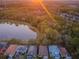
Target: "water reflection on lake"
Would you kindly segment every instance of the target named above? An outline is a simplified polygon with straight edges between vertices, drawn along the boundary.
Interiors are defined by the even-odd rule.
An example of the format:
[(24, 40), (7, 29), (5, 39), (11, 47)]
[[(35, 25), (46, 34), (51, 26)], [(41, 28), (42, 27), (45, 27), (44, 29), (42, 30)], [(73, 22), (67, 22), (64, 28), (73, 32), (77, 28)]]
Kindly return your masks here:
[(27, 25), (20, 25), (16, 26), (15, 24), (11, 24), (3, 23), (5, 24), (0, 24), (0, 39), (12, 39), (12, 38), (25, 40), (28, 39), (35, 39), (37, 35), (35, 31), (34, 33)]

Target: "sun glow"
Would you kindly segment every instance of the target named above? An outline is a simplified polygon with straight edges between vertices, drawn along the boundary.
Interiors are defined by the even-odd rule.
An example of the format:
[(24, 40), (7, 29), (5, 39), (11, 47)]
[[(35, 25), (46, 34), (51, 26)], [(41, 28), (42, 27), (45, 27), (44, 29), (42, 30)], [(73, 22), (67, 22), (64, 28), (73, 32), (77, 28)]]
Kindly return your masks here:
[(37, 4), (42, 2), (44, 0), (32, 0), (32, 2), (37, 3)]
[(44, 5), (43, 0), (31, 0), (36, 4), (41, 5), (41, 6), (50, 18), (52, 22), (53, 21), (56, 25), (57, 24), (56, 20), (54, 18), (50, 12), (49, 12), (48, 8)]

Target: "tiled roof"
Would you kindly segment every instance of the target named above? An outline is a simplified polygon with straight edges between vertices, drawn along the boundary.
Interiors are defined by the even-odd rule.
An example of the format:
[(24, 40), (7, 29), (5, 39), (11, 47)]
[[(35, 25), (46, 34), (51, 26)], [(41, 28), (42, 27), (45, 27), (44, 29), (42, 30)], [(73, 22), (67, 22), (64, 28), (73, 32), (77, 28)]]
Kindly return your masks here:
[(14, 56), (14, 55), (16, 51), (17, 45), (10, 45), (7, 50), (6, 49), (5, 55), (10, 55)]

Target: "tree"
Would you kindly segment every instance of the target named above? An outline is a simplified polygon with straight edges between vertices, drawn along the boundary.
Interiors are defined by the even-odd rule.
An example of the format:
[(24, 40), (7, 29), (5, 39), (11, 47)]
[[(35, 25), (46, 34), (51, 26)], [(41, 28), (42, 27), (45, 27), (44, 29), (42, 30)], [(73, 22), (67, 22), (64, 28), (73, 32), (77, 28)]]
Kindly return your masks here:
[(16, 39), (12, 39), (8, 41), (8, 43), (15, 44), (20, 44), (22, 43), (18, 40)]

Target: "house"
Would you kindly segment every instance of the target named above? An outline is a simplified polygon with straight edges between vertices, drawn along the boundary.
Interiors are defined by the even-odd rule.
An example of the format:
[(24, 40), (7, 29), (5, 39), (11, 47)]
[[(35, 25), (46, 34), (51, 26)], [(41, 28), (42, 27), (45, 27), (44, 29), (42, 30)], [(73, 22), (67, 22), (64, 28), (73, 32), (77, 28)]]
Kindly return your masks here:
[(6, 42), (0, 42), (0, 54), (3, 54), (7, 48), (8, 46)]
[(67, 13), (61, 13), (57, 14), (59, 15), (65, 19), (70, 20), (74, 20), (79, 21), (79, 13), (75, 13), (75, 12), (71, 14)]
[(68, 59), (72, 59), (67, 50), (65, 50), (67, 49), (63, 47), (59, 47), (60, 49), (60, 53), (62, 58)]
[(27, 56), (26, 54), (28, 49), (28, 46), (22, 45), (18, 45), (20, 46), (17, 46), (15, 55), (15, 59), (24, 59), (25, 57), (24, 58), (25, 54)]
[(39, 47), (38, 51), (39, 49), (38, 54), (39, 57), (44, 59), (48, 59), (48, 50), (47, 46), (39, 46)]
[(13, 59), (14, 56), (16, 51), (17, 45), (10, 45), (6, 51), (5, 51), (4, 55), (8, 56), (8, 59)]
[(49, 54), (52, 59), (54, 58), (55, 59), (60, 59), (60, 50), (57, 45), (51, 45), (47, 48), (49, 49)]
[(23, 45), (19, 45), (16, 49), (16, 53), (18, 53), (23, 54), (27, 52), (28, 48), (28, 47), (24, 45), (23, 47)]
[(30, 46), (29, 47), (27, 54), (27, 59), (33, 59), (37, 57), (37, 46), (32, 46), (34, 45)]
[(64, 47), (60, 47), (59, 46), (60, 50), (61, 57), (65, 58), (67, 54), (67, 52), (65, 48)]

